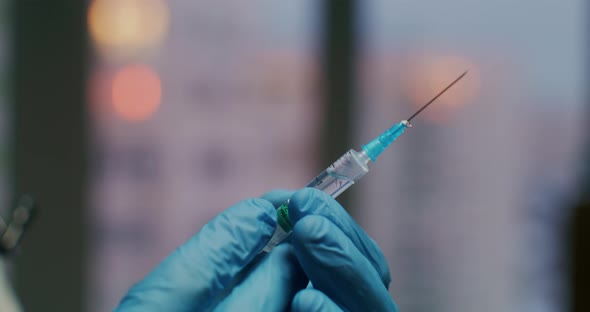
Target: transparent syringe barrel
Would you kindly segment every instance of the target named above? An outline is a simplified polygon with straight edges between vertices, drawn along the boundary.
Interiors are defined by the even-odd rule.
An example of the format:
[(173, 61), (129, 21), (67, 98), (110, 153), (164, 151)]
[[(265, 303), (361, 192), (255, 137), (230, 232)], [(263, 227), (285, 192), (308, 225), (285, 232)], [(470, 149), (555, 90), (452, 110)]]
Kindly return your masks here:
[[(369, 159), (365, 152), (358, 152), (354, 150), (350, 150), (305, 186), (321, 190), (335, 198), (343, 192), (369, 171), (367, 166)], [(277, 208), (278, 220), (278, 225), (272, 237), (262, 251), (269, 252), (287, 237), (291, 233), (292, 229), (288, 214), (288, 201)]]

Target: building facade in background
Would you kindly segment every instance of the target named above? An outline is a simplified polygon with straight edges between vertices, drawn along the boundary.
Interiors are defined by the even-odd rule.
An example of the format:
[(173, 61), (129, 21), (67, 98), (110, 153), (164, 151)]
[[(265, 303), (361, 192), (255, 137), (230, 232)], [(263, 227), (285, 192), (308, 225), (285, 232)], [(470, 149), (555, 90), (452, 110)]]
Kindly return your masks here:
[(553, 3), (524, 2), (516, 6), (511, 1), (481, 2), (447, 1), (439, 3), (368, 1), (361, 6), (361, 43), (358, 142), (363, 142), (393, 122), (406, 117), (467, 68), (469, 74), (415, 121), (413, 126), (375, 166), (380, 168), (362, 183), (358, 204), (365, 208), (356, 216), (384, 250), (392, 272), (391, 293), (402, 311), (562, 311), (567, 305), (567, 290), (564, 285), (566, 271), (562, 254), (565, 207), (575, 178), (582, 103), (584, 19), (581, 0)]
[(107, 311), (112, 309), (130, 286), (139, 280), (169, 253), (195, 233), (216, 214), (245, 198), (259, 196), (272, 189), (301, 187), (313, 175), (316, 164), (313, 135), (317, 132), (321, 109), (314, 92), (317, 82), (317, 52), (316, 48), (318, 5), (313, 1), (299, 1), (287, 4), (268, 1), (168, 1), (94, 0), (89, 7), (89, 27), (96, 52), (89, 88), (93, 125), (93, 138), (91, 198), (92, 249), (88, 311)]

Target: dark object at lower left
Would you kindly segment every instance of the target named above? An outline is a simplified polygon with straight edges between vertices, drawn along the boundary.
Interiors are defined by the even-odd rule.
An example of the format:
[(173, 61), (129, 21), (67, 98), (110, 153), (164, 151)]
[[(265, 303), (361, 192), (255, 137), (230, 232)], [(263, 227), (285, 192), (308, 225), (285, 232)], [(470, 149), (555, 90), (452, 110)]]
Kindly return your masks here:
[(29, 195), (24, 195), (19, 197), (16, 204), (13, 209), (10, 210), (6, 218), (0, 217), (0, 254), (4, 255), (12, 252), (17, 248), (33, 217), (37, 210), (37, 204), (34, 198)]

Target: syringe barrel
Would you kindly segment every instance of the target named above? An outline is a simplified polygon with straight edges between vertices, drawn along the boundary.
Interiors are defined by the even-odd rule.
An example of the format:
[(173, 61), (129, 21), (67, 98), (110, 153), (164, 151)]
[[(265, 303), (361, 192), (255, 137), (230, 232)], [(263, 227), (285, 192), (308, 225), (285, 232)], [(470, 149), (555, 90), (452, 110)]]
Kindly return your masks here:
[(343, 192), (356, 181), (366, 174), (369, 170), (367, 165), (368, 159), (365, 153), (360, 153), (351, 149), (305, 186), (315, 188), (323, 191), (331, 196), (335, 198)]
[[(343, 192), (368, 172), (368, 163), (370, 159), (364, 151), (360, 152), (351, 149), (305, 186), (321, 190), (335, 198)], [(288, 200), (277, 208), (278, 220), (278, 225), (272, 237), (262, 251), (269, 252), (291, 234), (292, 228), (288, 214)]]

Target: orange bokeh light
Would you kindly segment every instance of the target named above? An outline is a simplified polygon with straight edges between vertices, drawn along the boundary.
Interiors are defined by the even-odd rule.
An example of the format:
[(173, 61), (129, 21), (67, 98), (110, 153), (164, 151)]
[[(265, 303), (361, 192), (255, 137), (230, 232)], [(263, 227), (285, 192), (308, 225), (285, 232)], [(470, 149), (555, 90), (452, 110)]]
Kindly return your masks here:
[(424, 111), (425, 118), (435, 121), (445, 121), (462, 106), (466, 104), (470, 101), (477, 95), (480, 83), (479, 72), (476, 66), (470, 61), (464, 58), (453, 56), (430, 56), (417, 59), (410, 65), (405, 86), (410, 99), (415, 106), (420, 107), (441, 91), (467, 69), (469, 73), (460, 81), (437, 99), (435, 104)]
[(115, 74), (112, 85), (112, 97), (115, 113), (124, 120), (133, 121), (141, 121), (149, 119), (158, 109), (160, 105), (162, 96), (161, 81), (157, 73), (149, 67), (145, 65), (130, 65), (121, 69)]
[(88, 27), (92, 38), (101, 52), (110, 57), (126, 57), (133, 56), (144, 49), (149, 48), (161, 43), (168, 29), (169, 21), (169, 11), (165, 0), (93, 0), (88, 10)]

